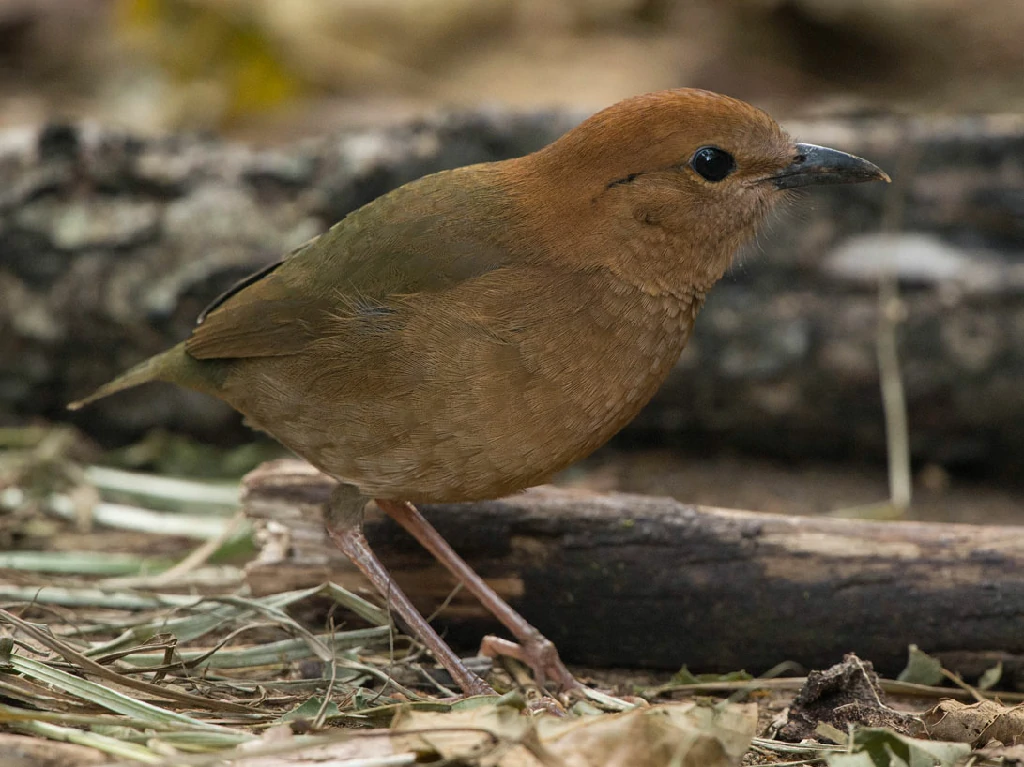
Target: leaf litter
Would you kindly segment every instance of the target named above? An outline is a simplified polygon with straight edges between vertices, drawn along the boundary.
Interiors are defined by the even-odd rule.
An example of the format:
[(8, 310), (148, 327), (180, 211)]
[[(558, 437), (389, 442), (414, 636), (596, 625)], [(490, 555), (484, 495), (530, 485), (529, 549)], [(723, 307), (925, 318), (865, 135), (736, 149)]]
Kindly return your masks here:
[[(0, 460), (0, 535), (7, 550), (0, 557), (0, 749), (5, 767), (111, 764), (378, 767), (428, 763), (487, 766), (628, 767), (830, 764), (839, 767), (918, 767), (959, 764), (972, 753), (973, 764), (1017, 763), (1024, 734), (1024, 718), (1017, 709), (988, 701), (915, 647), (902, 681), (879, 680), (866, 662), (849, 655), (841, 665), (805, 679), (694, 675), (684, 668), (666, 684), (628, 688), (622, 698), (593, 689), (562, 716), (532, 712), (515, 673), (492, 672), (490, 679), (503, 696), (452, 699), (443, 676), (414, 641), (397, 633), (383, 607), (336, 584), (255, 597), (246, 590), (243, 568), (249, 529), (237, 517), (231, 485), (160, 478), (97, 467), (83, 470), (60, 456), (75, 443), (62, 433), (40, 438), (46, 460)], [(80, 533), (81, 549), (10, 551), (14, 540), (47, 542), (47, 536), (63, 535), (69, 525)], [(884, 693), (946, 699), (920, 718), (888, 706)], [(775, 723), (766, 715), (765, 700), (788, 703), (793, 691), (798, 697)], [(997, 684), (1002, 669), (992, 669), (978, 687)], [(109, 551), (112, 529), (123, 551)], [(775, 735), (790, 723), (789, 743)], [(207, 520), (201, 528), (189, 525), (198, 515)], [(953, 680), (955, 688), (935, 686)]]

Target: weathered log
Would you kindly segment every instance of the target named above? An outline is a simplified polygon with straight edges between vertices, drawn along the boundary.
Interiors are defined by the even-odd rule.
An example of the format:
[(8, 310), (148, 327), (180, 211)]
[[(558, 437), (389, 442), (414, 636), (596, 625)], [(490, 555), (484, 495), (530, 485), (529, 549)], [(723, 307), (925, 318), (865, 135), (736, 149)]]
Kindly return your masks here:
[[(598, 666), (699, 669), (764, 671), (782, 660), (793, 660), (809, 668), (825, 668), (850, 651), (871, 659), (882, 673), (895, 674), (905, 663), (908, 643), (916, 643), (928, 652), (1024, 652), (1024, 532), (1021, 528), (798, 517), (696, 507), (666, 499), (631, 495), (601, 495), (543, 488), (493, 502), (423, 507), (424, 514), (480, 574), (555, 643), (569, 662)], [(301, 461), (267, 463), (244, 480), (243, 504), (256, 525), (263, 552), (247, 573), (248, 584), (258, 593), (311, 586), (330, 578), (352, 588), (370, 587), (324, 535), (321, 513), (333, 482)], [(433, 612), (451, 592), (454, 581), (409, 536), (371, 507), (365, 521), (366, 535), (399, 584), (426, 614)], [(450, 636), (468, 648), (496, 626), (473, 599), (459, 592), (436, 620)]]
[[(962, 118), (850, 117), (787, 125), (795, 136), (864, 154), (907, 181), (903, 225), (914, 237), (885, 245), (856, 238), (879, 229), (889, 192), (882, 184), (817, 190), (760, 239), (761, 256), (747, 256), (710, 295), (692, 341), (666, 386), (632, 426), (632, 434), (706, 449), (722, 442), (774, 455), (882, 456), (885, 446), (875, 360), (875, 274), (879, 263), (894, 263), (905, 289), (906, 320), (899, 329), (914, 456), (931, 462), (984, 464), (1020, 473), (1024, 461), (1024, 301), (1024, 117)], [(411, 178), (442, 168), (522, 154), (554, 138), (576, 119), (576, 115), (488, 115), (450, 117), (373, 132), (355, 132), (265, 151), (190, 136), (145, 140), (103, 129), (70, 126), (0, 133), (0, 419), (39, 414), (61, 418), (63, 404), (185, 335), (202, 306), (230, 283), (312, 236), (359, 205)], [(227, 407), (170, 386), (131, 392), (82, 412), (75, 420), (93, 434), (118, 442), (156, 425), (225, 438), (245, 434)]]

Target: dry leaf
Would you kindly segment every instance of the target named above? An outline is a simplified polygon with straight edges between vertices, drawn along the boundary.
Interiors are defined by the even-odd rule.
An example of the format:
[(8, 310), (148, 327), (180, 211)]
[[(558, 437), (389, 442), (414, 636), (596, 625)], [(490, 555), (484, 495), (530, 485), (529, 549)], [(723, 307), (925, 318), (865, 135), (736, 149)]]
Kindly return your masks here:
[(928, 685), (937, 685), (942, 683), (945, 678), (941, 662), (937, 659), (920, 650), (916, 644), (910, 644), (908, 648), (908, 664), (897, 677), (897, 681)]
[(435, 750), (444, 758), (470, 760), (484, 767), (535, 767), (542, 765), (556, 767), (656, 767), (672, 764), (682, 767), (728, 767), (737, 763), (748, 747), (756, 727), (756, 704), (733, 704), (722, 708), (685, 701), (616, 714), (559, 719), (550, 715), (528, 716), (508, 707), (489, 707), (448, 714), (406, 711), (397, 717), (394, 726), (398, 731), (426, 730), (394, 741), (395, 750)]
[(945, 743), (911, 738), (888, 729), (872, 728), (856, 731), (852, 745), (852, 752), (838, 752), (827, 755), (826, 760), (828, 767), (952, 767), (963, 762), (970, 754), (970, 747), (961, 743)]
[(1017, 765), (1024, 764), (1024, 745), (1005, 746), (1003, 745), (994, 744), (976, 751), (978, 755), (986, 759), (997, 760), (1001, 760), (1004, 765)]
[(391, 740), (380, 731), (354, 731), (348, 739), (323, 745), (303, 748), (299, 743), (295, 743), (295, 749), (290, 751), (286, 749), (291, 737), (282, 737), (282, 733), (244, 746), (240, 750), (244, 752), (253, 752), (253, 756), (244, 756), (230, 763), (236, 767), (324, 767), (328, 765), (343, 764), (350, 760), (385, 760), (396, 755)]
[(943, 700), (923, 716), (929, 737), (940, 740), (969, 743), (977, 747), (995, 740), (1007, 746), (1024, 744), (1024, 705), (1009, 707), (988, 700), (969, 705), (953, 700)]

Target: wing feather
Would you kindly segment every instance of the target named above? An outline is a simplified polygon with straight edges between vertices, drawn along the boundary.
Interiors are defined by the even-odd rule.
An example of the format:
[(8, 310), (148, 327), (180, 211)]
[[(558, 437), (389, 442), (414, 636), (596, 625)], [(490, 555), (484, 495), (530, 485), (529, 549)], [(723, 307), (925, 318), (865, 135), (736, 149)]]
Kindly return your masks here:
[[(242, 281), (210, 305), (186, 344), (186, 351), (196, 359), (229, 359), (296, 355), (329, 332), (337, 333), (347, 317), (360, 320), (360, 327), (376, 322), (393, 325), (404, 304), (401, 297), (419, 293), (439, 292), (507, 265), (510, 256), (503, 216), (505, 206), (493, 196), (493, 187), (477, 188), (466, 180), (448, 180), (451, 175), (472, 169), (430, 175), (380, 198), (358, 210), (280, 262), (268, 266)], [(471, 217), (465, 211), (482, 208), (490, 215)]]

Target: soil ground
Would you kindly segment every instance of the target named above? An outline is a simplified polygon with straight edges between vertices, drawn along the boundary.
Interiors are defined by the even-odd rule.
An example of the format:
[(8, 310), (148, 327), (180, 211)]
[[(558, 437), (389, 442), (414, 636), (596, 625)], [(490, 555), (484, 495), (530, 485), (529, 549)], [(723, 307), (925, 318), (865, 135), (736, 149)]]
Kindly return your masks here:
[[(667, 449), (631, 451), (605, 450), (559, 475), (555, 484), (582, 487), (603, 492), (615, 491), (672, 497), (682, 502), (711, 506), (803, 515), (863, 516), (863, 507), (880, 502), (888, 497), (887, 475), (884, 467), (849, 463), (779, 462), (747, 456), (698, 457)], [(926, 466), (915, 476), (914, 499), (905, 519), (982, 524), (1024, 524), (1024, 488), (1016, 488), (950, 475), (938, 466)]]

